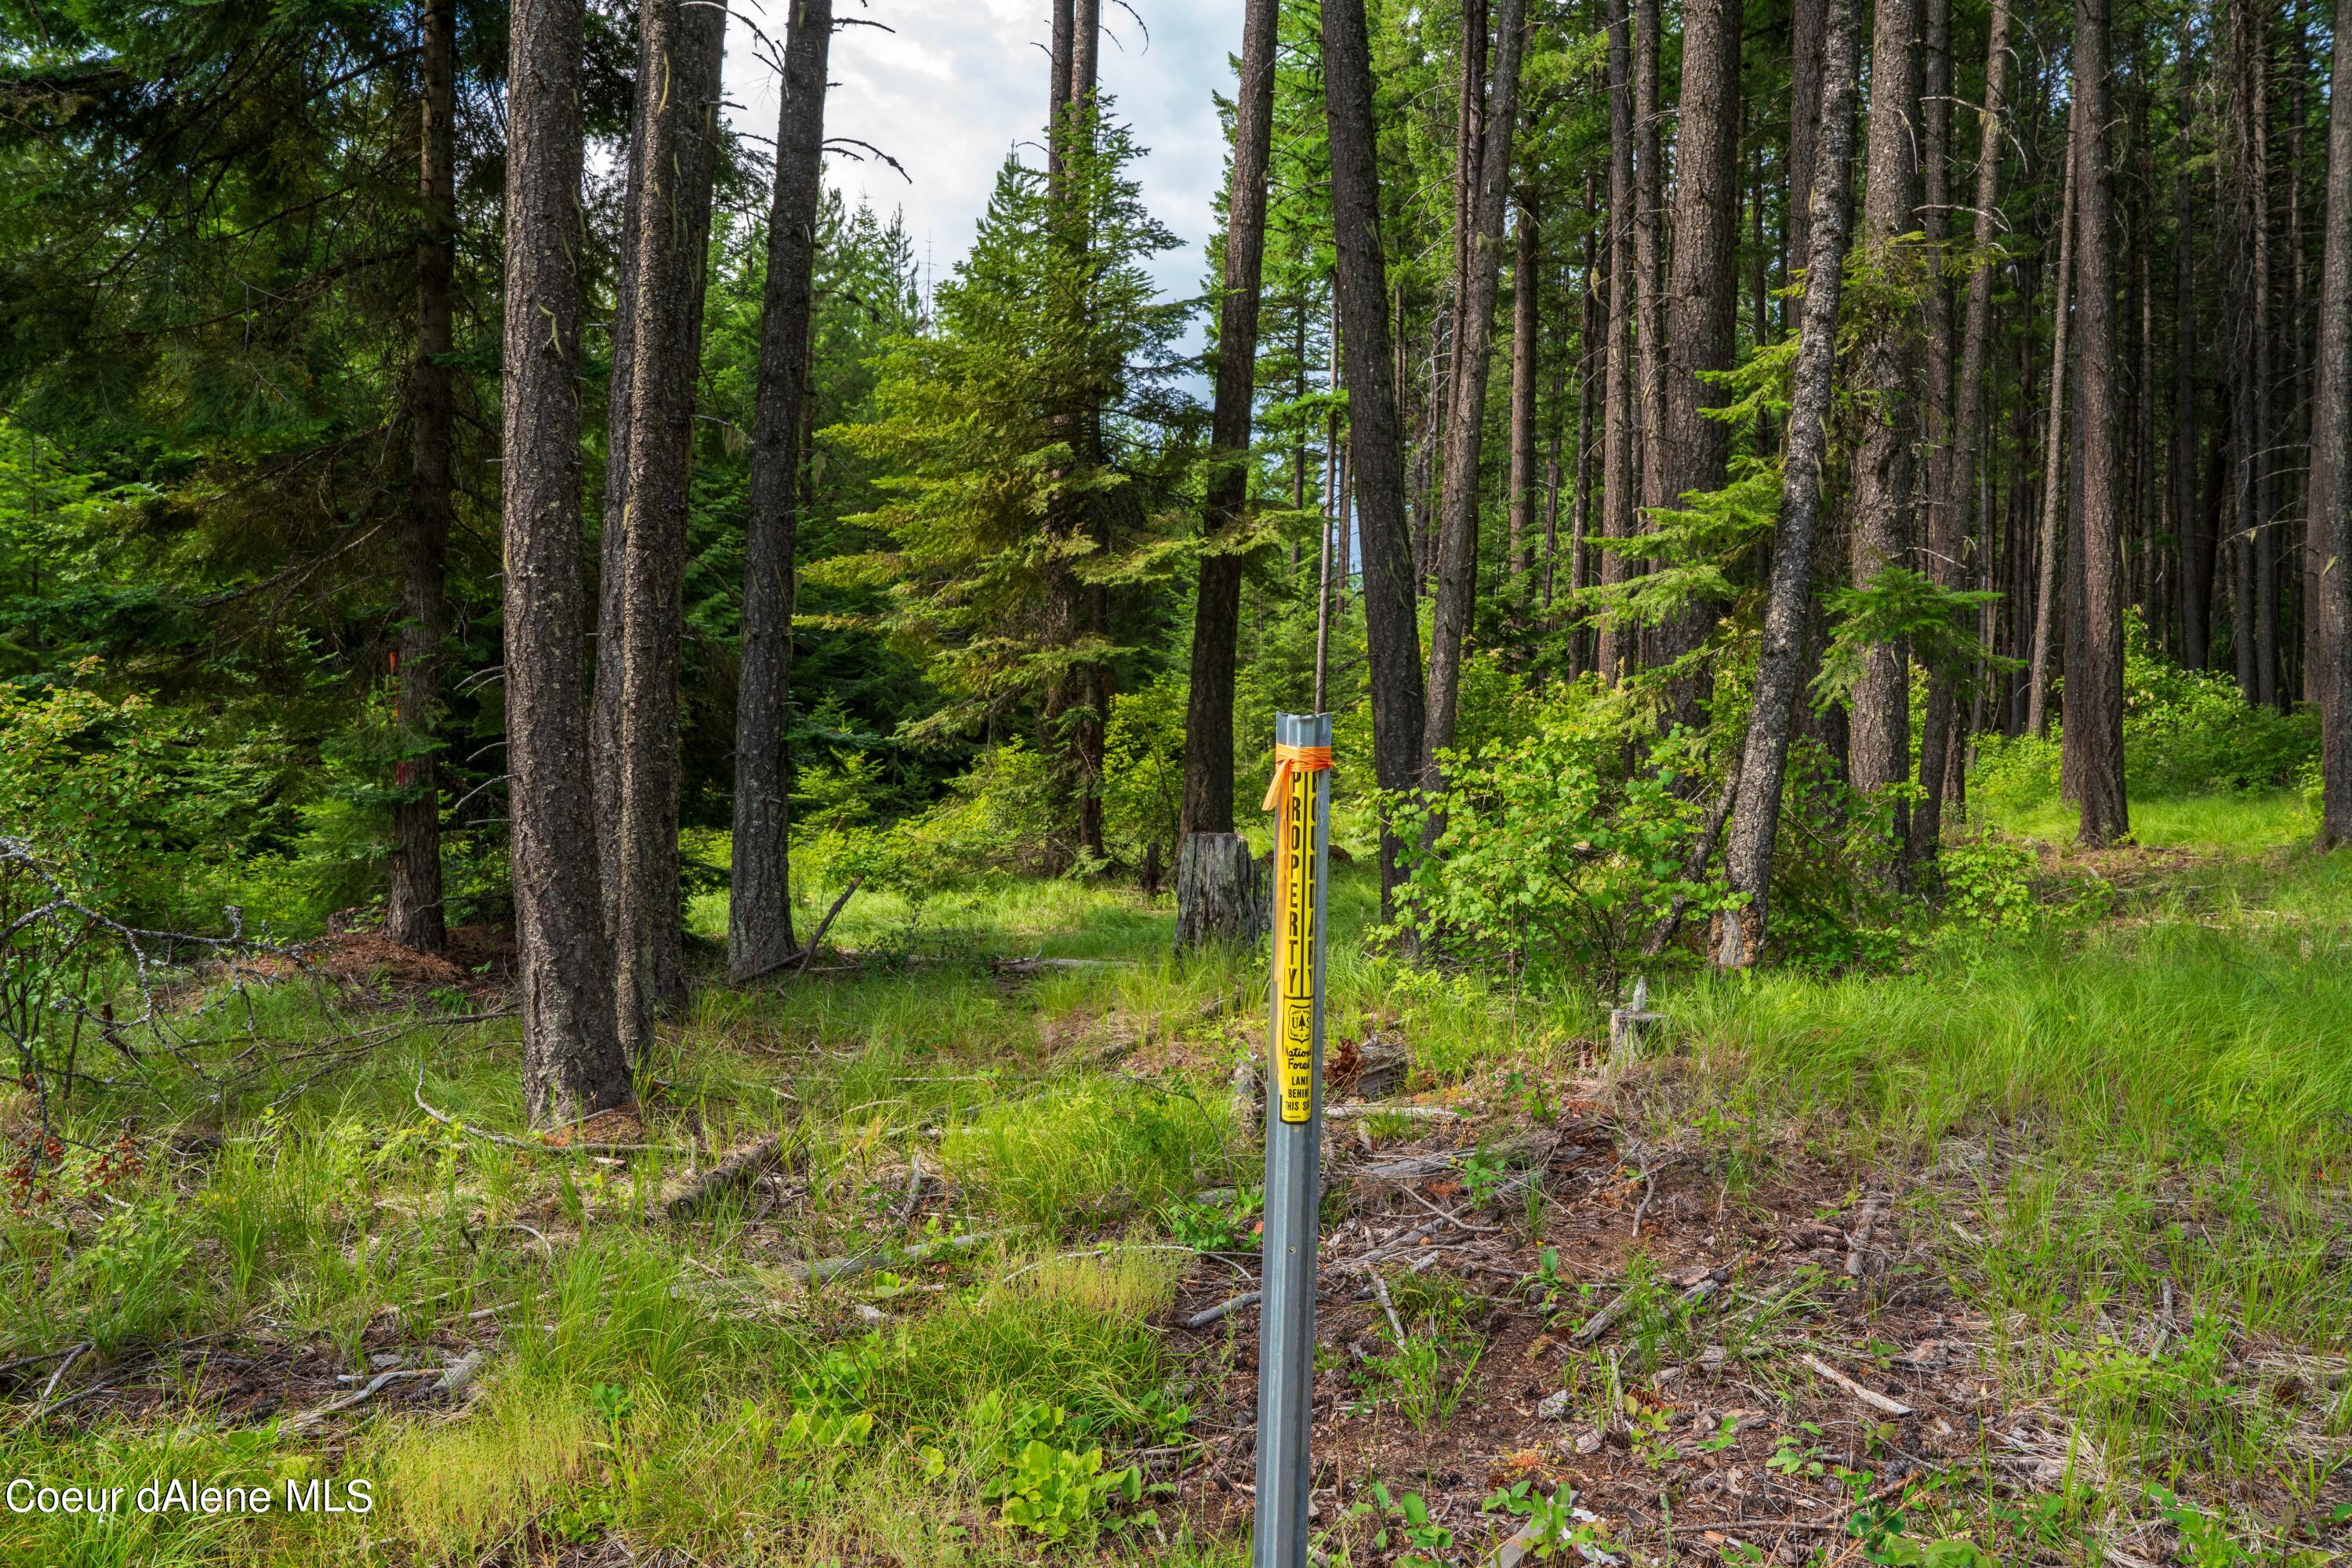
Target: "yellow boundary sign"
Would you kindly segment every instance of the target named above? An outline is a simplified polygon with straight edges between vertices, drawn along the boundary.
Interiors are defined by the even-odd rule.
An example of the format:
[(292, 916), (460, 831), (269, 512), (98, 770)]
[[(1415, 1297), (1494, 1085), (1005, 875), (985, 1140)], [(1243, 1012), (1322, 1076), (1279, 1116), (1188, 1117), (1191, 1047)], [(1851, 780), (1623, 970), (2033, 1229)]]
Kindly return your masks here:
[(1277, 1078), (1280, 1120), (1292, 1124), (1307, 1122), (1312, 1115), (1317, 903), (1314, 797), (1316, 772), (1294, 765), (1285, 772), (1276, 843), (1276, 971), (1279, 980)]

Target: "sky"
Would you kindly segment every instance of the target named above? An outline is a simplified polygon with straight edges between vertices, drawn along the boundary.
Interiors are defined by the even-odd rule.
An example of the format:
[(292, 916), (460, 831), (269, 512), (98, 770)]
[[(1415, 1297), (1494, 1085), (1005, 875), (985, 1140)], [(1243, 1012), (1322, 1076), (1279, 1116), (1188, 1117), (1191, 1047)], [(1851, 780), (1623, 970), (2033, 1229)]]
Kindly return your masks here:
[[(855, 205), (863, 195), (882, 214), (902, 208), (916, 251), (944, 279), (968, 248), (1003, 158), (1018, 142), (1033, 163), (1046, 111), (1049, 0), (836, 0), (835, 16), (882, 23), (895, 31), (859, 26), (841, 27), (832, 42), (827, 135), (869, 142), (905, 165), (906, 179), (878, 161), (828, 155), (826, 178)], [(1114, 0), (1106, 0), (1100, 79), (1146, 153), (1134, 171), (1150, 210), (1185, 242), (1155, 261), (1155, 278), (1165, 293), (1188, 297), (1200, 291), (1224, 147), (1212, 93), (1231, 94), (1242, 26), (1242, 0), (1131, 0), (1142, 26)], [(724, 76), (730, 119), (742, 130), (772, 139), (778, 110), (777, 81), (745, 16), (781, 46), (789, 0), (735, 0)]]

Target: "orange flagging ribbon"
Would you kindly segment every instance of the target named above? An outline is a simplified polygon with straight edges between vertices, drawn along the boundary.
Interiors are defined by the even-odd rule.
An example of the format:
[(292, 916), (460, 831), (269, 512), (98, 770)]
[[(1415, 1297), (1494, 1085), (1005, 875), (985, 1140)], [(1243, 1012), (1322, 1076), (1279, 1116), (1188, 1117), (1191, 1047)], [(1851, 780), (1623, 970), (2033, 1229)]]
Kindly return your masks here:
[(1333, 767), (1332, 750), (1329, 746), (1297, 746), (1277, 743), (1275, 748), (1276, 767), (1262, 809), (1275, 812), (1283, 801), (1292, 773), (1328, 771)]

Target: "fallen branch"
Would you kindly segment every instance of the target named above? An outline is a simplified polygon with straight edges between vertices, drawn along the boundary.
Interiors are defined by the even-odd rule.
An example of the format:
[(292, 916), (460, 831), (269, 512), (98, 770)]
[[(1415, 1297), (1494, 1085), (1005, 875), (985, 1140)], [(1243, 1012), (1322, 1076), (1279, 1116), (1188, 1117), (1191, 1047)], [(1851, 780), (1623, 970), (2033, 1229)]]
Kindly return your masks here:
[(280, 1436), (292, 1436), (305, 1432), (321, 1424), (330, 1416), (365, 1403), (383, 1388), (404, 1374), (401, 1369), (393, 1369), (377, 1374), (367, 1384), (353, 1393), (289, 1418), (280, 1427)]
[(1002, 975), (1024, 975), (1051, 971), (1076, 971), (1102, 968), (1132, 967), (1135, 961), (1129, 959), (1047, 958), (1041, 955), (1024, 958), (989, 960), (988, 966), (992, 973)]
[(1203, 1329), (1234, 1312), (1258, 1303), (1262, 1299), (1262, 1291), (1251, 1290), (1231, 1298), (1182, 1321), (1182, 1327), (1193, 1331)]
[(1402, 1349), (1408, 1338), (1396, 1310), (1385, 1278), (1375, 1272), (1371, 1277), (1372, 1288), (1395, 1334), (1397, 1345)]
[(1861, 1224), (1850, 1241), (1845, 1270), (1849, 1278), (1860, 1279), (1863, 1276), (1874, 1236), (1882, 1214), (1882, 1200), (1873, 1197), (1863, 1205)]
[(902, 1250), (884, 1247), (859, 1254), (818, 1260), (813, 1263), (787, 1265), (786, 1273), (803, 1285), (818, 1284), (870, 1271), (891, 1264), (916, 1265), (950, 1252), (966, 1249), (996, 1237), (1000, 1233), (991, 1232), (953, 1237)]
[(1866, 1387), (1810, 1352), (1802, 1357), (1804, 1364), (1827, 1381), (1842, 1388), (1869, 1407), (1893, 1416), (1907, 1416), (1913, 1413), (1911, 1407)]
[(853, 877), (845, 887), (819, 924), (799, 960), (795, 973), (805, 973), (817, 952), (825, 935), (851, 897), (862, 884), (863, 876)]
[(1324, 1108), (1322, 1114), (1327, 1121), (1354, 1119), (1382, 1115), (1410, 1120), (1464, 1120), (1465, 1113), (1447, 1108), (1411, 1105), (1397, 1105), (1376, 1103), (1351, 1103)]
[(71, 1349), (65, 1358), (50, 1375), (37, 1404), (35, 1414), (37, 1417), (47, 1405), (58, 1385), (83, 1356), (94, 1348), (92, 1342), (85, 1341)]
[[(1635, 1292), (1629, 1288), (1578, 1329), (1572, 1338), (1579, 1344), (1591, 1344), (1623, 1316), (1633, 1304)], [(1687, 1307), (1704, 1301), (1729, 1276), (1728, 1266), (1710, 1272), (1685, 1289), (1677, 1299), (1678, 1305)]]
[(902, 1205), (896, 1217), (898, 1225), (902, 1228), (910, 1221), (919, 1201), (924, 1177), (919, 1153), (910, 1154), (908, 1181)]
[(779, 1137), (771, 1134), (729, 1156), (667, 1202), (657, 1198), (647, 1206), (647, 1220), (677, 1222), (690, 1216), (717, 1197), (756, 1180), (776, 1159), (782, 1147)]
[(416, 1106), (433, 1120), (474, 1139), (537, 1152), (584, 1152), (592, 1154), (617, 1154), (641, 1152), (681, 1153), (687, 1152), (675, 1145), (630, 1144), (583, 1142), (557, 1144), (516, 1137), (470, 1126), (429, 1104), (422, 1096), (423, 1068), (420, 1065), (413, 1096)]

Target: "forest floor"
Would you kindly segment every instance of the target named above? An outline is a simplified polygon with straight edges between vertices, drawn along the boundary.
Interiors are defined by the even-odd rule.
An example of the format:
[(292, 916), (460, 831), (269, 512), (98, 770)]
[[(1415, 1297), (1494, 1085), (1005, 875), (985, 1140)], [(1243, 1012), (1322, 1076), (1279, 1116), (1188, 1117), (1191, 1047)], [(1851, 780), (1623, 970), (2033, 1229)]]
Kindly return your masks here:
[[(366, 1019), (365, 1051), (274, 1109), (98, 1099), (73, 1111), (74, 1133), (110, 1151), (0, 1212), (0, 1563), (14, 1564), (967, 1564), (1066, 1561), (1245, 1563), (1255, 1439), (1257, 1158), (1232, 1071), (1263, 1036), (1262, 975), (1234, 959), (1169, 960), (1170, 907), (1122, 888), (1031, 882), (925, 904), (854, 899), (810, 974), (752, 989), (705, 985), (664, 1040), (643, 1108), (552, 1147), (525, 1135), (499, 950), (483, 939), (450, 973), (347, 942), (308, 984), (261, 991), (250, 1027), (286, 1039)], [(1330, 1019), (1340, 1115), (1328, 1126), (1314, 1449), (1317, 1547), (1329, 1564), (1483, 1563), (1511, 1541), (1592, 1563), (2322, 1564), (2352, 1546), (2352, 866), (2305, 853), (2293, 800), (2246, 796), (2141, 806), (2144, 847), (2087, 857), (2043, 847), (2034, 910), (1924, 936), (1892, 973), (1661, 979), (1641, 1054), (1612, 1060), (1597, 1006), (1529, 999), (1490, 979), (1400, 973), (1361, 952), (1373, 889), (1358, 868), (1336, 889)], [(41, 1487), (125, 1488), (114, 1513), (40, 1512)]]

